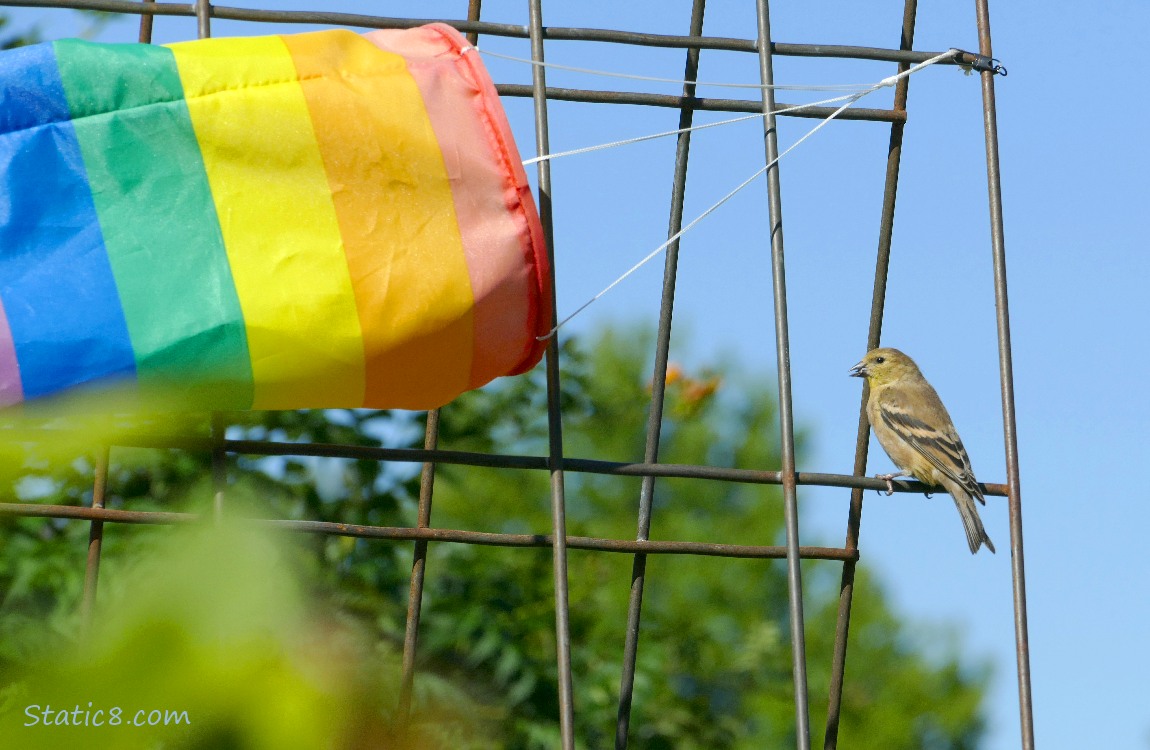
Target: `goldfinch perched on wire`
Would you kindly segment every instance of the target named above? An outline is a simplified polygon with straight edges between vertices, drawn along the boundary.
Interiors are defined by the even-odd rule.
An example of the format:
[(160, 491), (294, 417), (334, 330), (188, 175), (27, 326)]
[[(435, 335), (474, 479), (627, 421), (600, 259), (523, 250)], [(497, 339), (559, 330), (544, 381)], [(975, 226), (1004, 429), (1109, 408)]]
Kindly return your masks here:
[(968, 455), (948, 413), (936, 392), (910, 357), (893, 348), (879, 348), (871, 351), (849, 371), (852, 376), (865, 378), (869, 388), (867, 411), (869, 422), (880, 444), (900, 471), (876, 477), (887, 481), (889, 494), (893, 494), (892, 478), (908, 475), (927, 485), (943, 487), (953, 497), (962, 519), (971, 553), (976, 553), (983, 543), (994, 554), (995, 549), (980, 520), (974, 499), (985, 505), (983, 494), (973, 473)]

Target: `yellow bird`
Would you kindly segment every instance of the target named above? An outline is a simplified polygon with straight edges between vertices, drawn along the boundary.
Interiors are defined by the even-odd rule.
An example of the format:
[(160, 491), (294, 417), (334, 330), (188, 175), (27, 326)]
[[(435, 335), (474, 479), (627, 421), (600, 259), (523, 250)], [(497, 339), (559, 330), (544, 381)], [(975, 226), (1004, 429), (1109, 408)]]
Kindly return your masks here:
[(876, 476), (887, 481), (888, 494), (893, 494), (892, 478), (910, 476), (929, 486), (943, 487), (953, 498), (962, 519), (971, 553), (976, 553), (983, 543), (994, 554), (995, 549), (982, 524), (974, 500), (986, 505), (983, 493), (973, 473), (968, 455), (948, 413), (936, 392), (910, 357), (894, 348), (877, 348), (867, 353), (863, 359), (849, 371), (852, 376), (865, 378), (869, 388), (866, 414), (880, 444), (899, 469), (897, 473)]

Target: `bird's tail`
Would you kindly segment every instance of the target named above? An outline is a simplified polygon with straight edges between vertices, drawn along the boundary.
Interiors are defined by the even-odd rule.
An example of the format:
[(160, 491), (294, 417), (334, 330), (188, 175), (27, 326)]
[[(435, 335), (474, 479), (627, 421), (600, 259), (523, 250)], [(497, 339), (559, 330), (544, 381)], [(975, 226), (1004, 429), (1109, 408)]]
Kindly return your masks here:
[(983, 543), (989, 549), (991, 553), (995, 553), (995, 547), (987, 534), (979, 516), (973, 497), (967, 492), (958, 486), (948, 487), (952, 495), (963, 522), (969, 547), (972, 554), (976, 554)]

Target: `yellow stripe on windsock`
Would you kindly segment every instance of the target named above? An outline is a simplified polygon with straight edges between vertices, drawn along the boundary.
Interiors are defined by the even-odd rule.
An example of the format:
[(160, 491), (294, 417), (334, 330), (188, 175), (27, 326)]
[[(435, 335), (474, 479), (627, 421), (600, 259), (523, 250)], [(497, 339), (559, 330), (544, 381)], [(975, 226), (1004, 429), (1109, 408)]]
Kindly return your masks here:
[(321, 403), (333, 407), (363, 406), (365, 389), (363, 336), (337, 216), (308, 106), (290, 52), (280, 37), (203, 40), (172, 45), (196, 137), (200, 146), (247, 331), (254, 384), (253, 409), (298, 408), (300, 404)]

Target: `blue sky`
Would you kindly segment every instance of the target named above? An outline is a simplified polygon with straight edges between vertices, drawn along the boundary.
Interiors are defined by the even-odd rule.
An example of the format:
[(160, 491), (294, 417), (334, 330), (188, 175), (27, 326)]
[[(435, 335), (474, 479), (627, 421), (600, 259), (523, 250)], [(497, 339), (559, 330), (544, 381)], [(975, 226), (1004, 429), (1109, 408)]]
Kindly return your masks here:
[[(1126, 0), (1103, 4), (999, 0), (990, 7), (994, 48), (1010, 75), (996, 80), (1017, 405), (1036, 733), (1042, 748), (1150, 748), (1150, 706), (1145, 697), (1150, 599), (1137, 550), (1150, 520), (1149, 493), (1130, 474), (1150, 466), (1150, 403), (1144, 391), (1150, 311), (1145, 174), (1150, 173), (1142, 105), (1124, 103), (1143, 86), (1142, 31), (1150, 27), (1150, 3)], [(937, 66), (912, 79), (883, 341), (913, 355), (948, 404), (982, 482), (1005, 481), (979, 78)], [(845, 374), (865, 345), (888, 126), (848, 121), (830, 125), (784, 160), (781, 167), (796, 418), (813, 430), (814, 448), (799, 470), (850, 473), (860, 385)], [(1019, 746), (1006, 502), (990, 498), (982, 518), (1000, 553), (969, 556), (950, 498), (867, 495), (860, 548), (899, 607), (926, 629), (959, 632), (963, 648), (993, 661), (997, 672), (988, 704), (992, 725), (984, 747), (995, 750)], [(673, 141), (668, 139), (561, 160), (553, 163), (559, 310), (568, 314), (665, 239)], [(690, 367), (728, 356), (765, 371), (775, 365), (764, 182), (758, 180), (683, 238), (672, 358)], [(775, 3), (775, 41), (897, 46), (902, 2)], [(699, 133), (693, 140), (686, 218), (697, 215), (763, 165), (761, 127), (754, 121)], [(550, 108), (553, 152), (675, 128), (674, 110), (556, 103)], [(689, 2), (558, 3), (546, 8), (546, 24), (685, 33)], [(674, 79), (682, 72), (682, 52), (554, 42), (547, 50), (550, 61)], [(565, 332), (578, 333), (608, 322), (656, 321), (662, 259), (650, 264), (572, 322)], [(973, 3), (923, 2), (918, 15), (917, 50), (977, 49)], [(775, 63), (778, 83), (868, 83), (893, 73), (890, 63), (781, 58)], [(802, 488), (803, 538), (841, 542), (849, 496), (843, 491)], [(753, 3), (712, 2), (704, 30), (708, 35), (753, 37)], [(751, 55), (715, 52), (702, 55), (701, 80), (756, 82), (758, 65)], [(71, 15), (31, 9), (9, 10), (21, 22), (37, 21), (49, 37), (76, 33)], [(506, 101), (524, 159), (535, 155), (529, 104), (525, 99)], [(486, 0), (485, 19), (524, 24), (526, 3)], [(168, 42), (195, 36), (193, 20), (160, 18), (156, 39)], [(420, 17), (462, 17), (465, 1), (416, 3)], [(618, 81), (552, 71), (550, 84), (615, 88)], [(530, 72), (521, 64), (488, 59), (495, 80), (527, 82)], [(779, 124), (782, 148), (800, 138), (815, 122), (789, 118)], [(488, 38), (479, 47), (527, 57), (526, 41)], [(132, 40), (134, 23), (105, 28), (104, 41)], [(874, 443), (868, 472), (890, 471), (890, 463)], [(254, 27), (216, 23), (215, 34), (257, 33)], [(634, 82), (628, 88), (674, 93), (676, 87)], [(863, 106), (889, 106), (886, 90), (865, 100)], [(827, 95), (787, 93), (778, 99), (793, 103)], [(320, 4), (355, 12), (366, 5), (347, 1)], [(703, 95), (734, 96), (712, 88)]]

